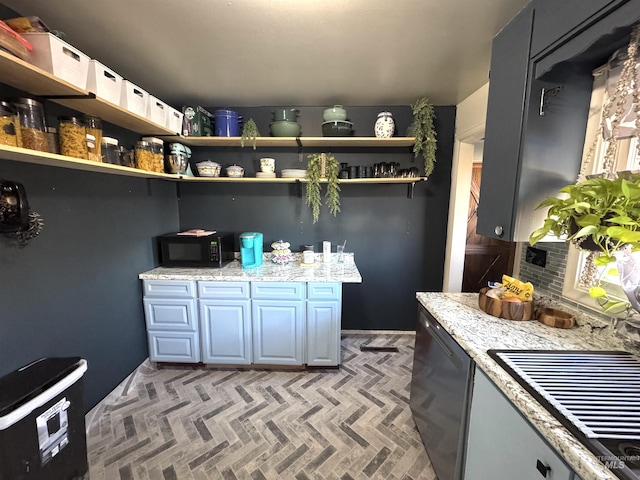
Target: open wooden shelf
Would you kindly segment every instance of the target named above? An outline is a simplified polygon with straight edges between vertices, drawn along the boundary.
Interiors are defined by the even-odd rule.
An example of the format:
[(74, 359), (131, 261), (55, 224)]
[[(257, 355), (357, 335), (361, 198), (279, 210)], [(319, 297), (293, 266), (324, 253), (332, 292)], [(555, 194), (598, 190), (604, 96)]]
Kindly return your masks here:
[[(41, 97), (48, 98), (52, 101), (86, 114), (100, 117), (105, 121), (133, 131), (142, 135), (173, 135), (177, 133), (109, 102), (97, 97), (90, 92), (75, 86), (51, 74), (0, 49), (0, 82)], [(72, 96), (75, 98), (50, 98), (51, 96)]]
[[(239, 178), (221, 177), (190, 177), (182, 175), (151, 172), (139, 169), (97, 162), (16, 147), (0, 145), (0, 159), (29, 163), (56, 167), (126, 176), (149, 178), (155, 178), (173, 181), (188, 182), (227, 183), (306, 183), (306, 178), (269, 178), (243, 177)], [(398, 184), (407, 184), (416, 183), (426, 179), (422, 177), (402, 177), (400, 178), (374, 178), (340, 179), (339, 183), (371, 184), (375, 183)]]
[(176, 181), (180, 180), (180, 176), (176, 174), (157, 173), (128, 167), (97, 162), (44, 152), (15, 147), (0, 145), (0, 162), (3, 160), (10, 160), (28, 163), (50, 166), (79, 170), (127, 176), (150, 178), (157, 178)]
[[(256, 147), (378, 147), (410, 147), (415, 143), (415, 137), (397, 137), (387, 138), (365, 137), (257, 137), (256, 142)], [(241, 137), (195, 137), (179, 135), (181, 136), (161, 136), (165, 141), (181, 143), (188, 146), (227, 147), (241, 147)], [(244, 147), (252, 149), (252, 140), (245, 140)]]

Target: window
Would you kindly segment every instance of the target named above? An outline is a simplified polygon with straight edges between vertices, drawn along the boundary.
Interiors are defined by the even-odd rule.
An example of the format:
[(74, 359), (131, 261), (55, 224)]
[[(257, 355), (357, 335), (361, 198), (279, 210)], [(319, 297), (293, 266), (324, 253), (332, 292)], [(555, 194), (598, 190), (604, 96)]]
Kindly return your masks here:
[[(609, 117), (603, 122), (603, 108), (610, 97), (616, 90), (623, 60), (613, 58), (608, 64), (594, 72), (594, 85), (591, 101), (583, 154), (583, 165), (581, 171), (581, 178), (601, 173), (607, 168), (604, 164), (608, 142), (604, 137), (611, 134), (611, 123)], [(640, 163), (640, 157), (638, 150), (637, 128), (631, 92), (626, 95), (625, 105), (615, 140), (616, 151), (611, 170), (615, 171), (638, 170)], [(564, 296), (592, 308), (597, 309), (597, 304), (588, 294), (588, 286), (581, 284), (580, 278), (588, 255), (571, 244), (568, 253), (563, 290)], [(622, 300), (627, 300), (620, 287), (617, 276), (607, 275), (607, 271), (601, 270), (598, 273), (599, 278), (608, 284), (607, 290), (612, 292)]]

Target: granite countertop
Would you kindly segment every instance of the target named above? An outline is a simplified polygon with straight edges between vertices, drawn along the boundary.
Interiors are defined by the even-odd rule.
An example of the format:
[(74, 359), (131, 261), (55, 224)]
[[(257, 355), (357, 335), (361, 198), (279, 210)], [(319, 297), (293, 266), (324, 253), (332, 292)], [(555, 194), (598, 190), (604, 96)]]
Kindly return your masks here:
[(292, 261), (284, 265), (275, 264), (271, 260), (270, 254), (266, 254), (261, 266), (250, 269), (243, 269), (239, 261), (235, 260), (220, 268), (173, 268), (159, 267), (140, 274), (138, 279), (149, 280), (188, 280), (221, 281), (266, 281), (321, 282), (362, 283), (362, 277), (355, 263), (353, 253), (345, 253), (344, 258), (344, 263), (339, 263), (337, 253), (332, 253), (330, 262), (324, 264), (321, 254), (316, 254), (316, 263), (312, 266), (301, 266), (301, 254), (295, 253)]
[(577, 326), (571, 329), (552, 328), (535, 321), (519, 321), (505, 320), (488, 315), (478, 308), (478, 294), (456, 293), (426, 293), (418, 292), (415, 297), (442, 325), (487, 375), (502, 391), (583, 480), (618, 480), (613, 474), (543, 407), (487, 354), (488, 349), (611, 350), (628, 350), (613, 334), (613, 328), (608, 322), (583, 315), (577, 317)]

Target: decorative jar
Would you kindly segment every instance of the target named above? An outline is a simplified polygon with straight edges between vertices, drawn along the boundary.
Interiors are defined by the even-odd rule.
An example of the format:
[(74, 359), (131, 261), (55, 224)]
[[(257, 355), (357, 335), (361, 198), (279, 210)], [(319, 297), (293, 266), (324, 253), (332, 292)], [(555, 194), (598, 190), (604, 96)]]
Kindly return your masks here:
[(395, 129), (395, 123), (391, 113), (389, 112), (380, 112), (375, 123), (374, 131), (377, 138), (389, 138), (393, 136)]

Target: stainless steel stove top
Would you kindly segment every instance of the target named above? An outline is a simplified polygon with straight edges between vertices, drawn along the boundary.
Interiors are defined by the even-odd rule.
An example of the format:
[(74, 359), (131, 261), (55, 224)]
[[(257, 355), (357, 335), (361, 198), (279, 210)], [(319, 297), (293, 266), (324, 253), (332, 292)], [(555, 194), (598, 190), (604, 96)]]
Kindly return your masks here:
[(640, 362), (632, 355), (626, 352), (582, 351), (535, 351), (491, 350), (489, 354), (610, 469), (618, 477), (627, 480), (640, 479)]

